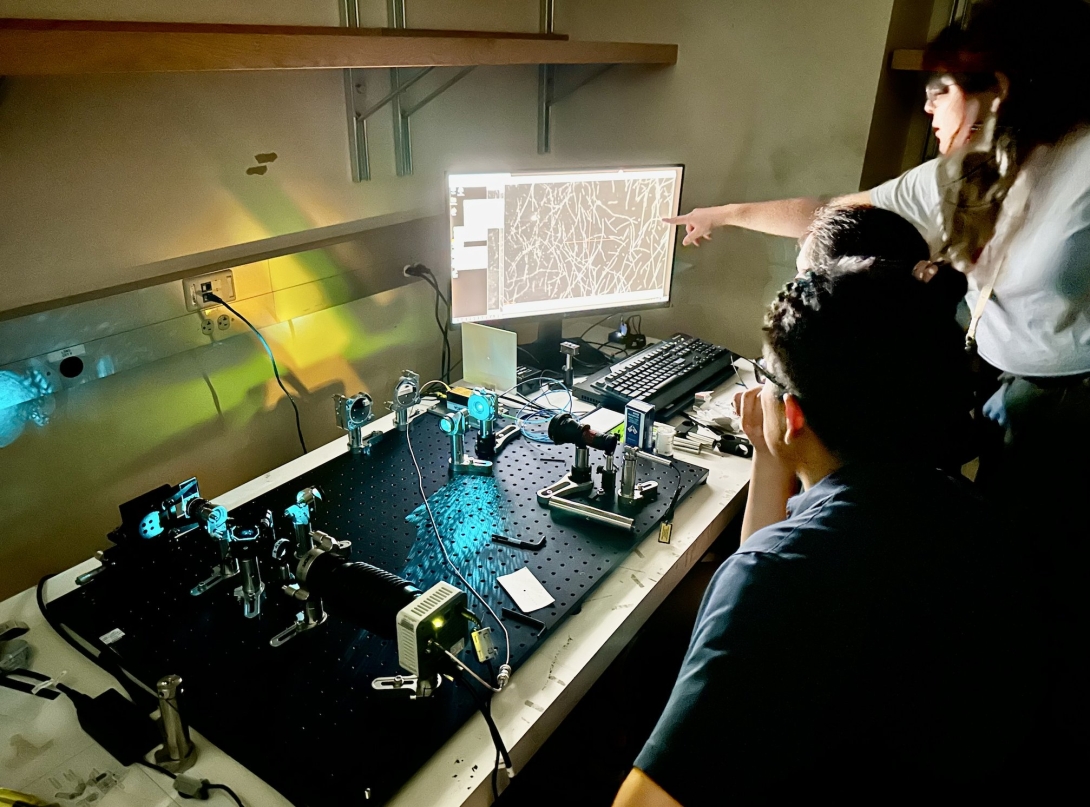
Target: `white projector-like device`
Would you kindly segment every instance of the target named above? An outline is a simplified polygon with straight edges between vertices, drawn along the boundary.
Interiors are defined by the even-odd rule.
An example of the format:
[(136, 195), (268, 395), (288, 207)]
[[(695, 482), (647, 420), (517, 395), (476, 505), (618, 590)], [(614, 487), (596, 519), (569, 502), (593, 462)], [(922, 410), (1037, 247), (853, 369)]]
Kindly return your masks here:
[(402, 668), (419, 677), (434, 673), (428, 670), (422, 673), (422, 661), (431, 640), (457, 657), (465, 647), (468, 621), (465, 615), (467, 600), (465, 592), (445, 582), (440, 581), (399, 611), (396, 619), (399, 662)]

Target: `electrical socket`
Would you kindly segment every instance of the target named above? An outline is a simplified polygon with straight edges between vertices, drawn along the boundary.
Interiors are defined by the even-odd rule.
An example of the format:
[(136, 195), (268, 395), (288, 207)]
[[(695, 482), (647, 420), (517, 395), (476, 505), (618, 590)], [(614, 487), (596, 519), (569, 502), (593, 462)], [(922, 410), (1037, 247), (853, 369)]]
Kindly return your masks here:
[(228, 330), (231, 326), (231, 319), (229, 315), (225, 314), (220, 314), (216, 320), (216, 324), (219, 330)]
[(232, 270), (227, 269), (182, 280), (187, 311), (195, 311), (216, 305), (212, 300), (205, 298), (208, 293), (214, 294), (226, 302), (234, 301), (236, 297)]
[(202, 319), (201, 324), (201, 330), (203, 334), (210, 336), (214, 333), (214, 324), (212, 320), (206, 319)]

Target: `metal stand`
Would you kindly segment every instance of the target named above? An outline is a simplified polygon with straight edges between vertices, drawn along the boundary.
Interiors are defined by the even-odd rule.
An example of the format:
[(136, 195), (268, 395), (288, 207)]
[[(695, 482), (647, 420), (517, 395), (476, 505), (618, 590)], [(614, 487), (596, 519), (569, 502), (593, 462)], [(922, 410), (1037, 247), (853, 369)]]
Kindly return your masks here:
[(606, 453), (603, 465), (598, 467), (597, 470), (601, 477), (601, 486), (597, 494), (599, 499), (605, 501), (612, 501), (616, 496), (617, 472), (615, 464), (615, 456), (611, 453)]
[(242, 527), (232, 532), (232, 542), (235, 556), (239, 564), (242, 578), (241, 585), (235, 589), (234, 596), (242, 603), (245, 618), (254, 618), (259, 616), (265, 587), (261, 579), (258, 558), (258, 541), (260, 530), (254, 527)]
[(591, 491), (594, 487), (589, 459), (589, 449), (578, 445), (575, 450), (575, 461), (568, 473), (557, 482), (538, 491), (537, 495), (538, 503), (550, 507), (553, 501)]
[(516, 423), (496, 430), (495, 425), (498, 415), (499, 397), (496, 393), (485, 390), (475, 390), (467, 402), (467, 413), (478, 425), (478, 437), (475, 444), (475, 453), (481, 460), (493, 460), (505, 446), (519, 434), (519, 428)]
[(621, 488), (618, 499), (621, 506), (631, 508), (642, 506), (649, 498), (657, 495), (658, 485), (657, 481), (648, 481), (637, 484), (636, 477), (637, 460), (640, 455), (653, 456), (639, 450), (632, 446), (624, 446), (621, 474)]
[(386, 403), (388, 409), (395, 414), (395, 421), (398, 431), (406, 431), (412, 407), (420, 403), (420, 375), (406, 369), (395, 386), (393, 400)]
[(410, 699), (426, 698), (431, 696), (440, 687), (442, 680), (442, 675), (437, 675), (432, 679), (421, 679), (414, 675), (379, 676), (372, 680), (372, 688), (378, 691), (408, 694)]
[[(292, 523), (295, 535), (295, 553), (301, 568), (317, 545), (341, 546), (329, 536), (312, 528), (315, 506), (322, 497), (319, 488), (309, 487), (297, 493), (296, 504), (286, 509), (285, 515)], [(270, 646), (279, 647), (295, 636), (317, 627), (325, 622), (328, 617), (320, 597), (314, 596), (304, 587), (293, 584), (281, 587), (284, 592), (302, 604), (302, 609), (296, 616), (295, 622), (270, 640)]]
[(303, 610), (296, 615), (296, 620), (293, 624), (270, 640), (270, 646), (275, 647), (280, 647), (295, 636), (317, 627), (325, 622), (328, 617), (325, 611), (320, 597), (314, 597), (305, 589), (294, 586), (285, 586), (284, 591), (303, 603)]
[(350, 450), (354, 453), (369, 453), (371, 446), (381, 438), (381, 432), (373, 432), (365, 438), (363, 434), (363, 427), (373, 419), (372, 409), (373, 405), (372, 399), (366, 393), (362, 392), (348, 398), (339, 394), (333, 395), (336, 421), (338, 427), (348, 432)]
[(185, 505), (186, 514), (213, 539), (217, 542), (220, 558), (220, 562), (212, 575), (192, 588), (190, 592), (191, 596), (200, 596), (220, 583), (237, 575), (240, 570), (238, 562), (234, 557), (231, 550), (231, 540), (227, 530), (227, 510), (204, 499), (196, 498)]
[(466, 429), (466, 413), (464, 409), (446, 414), (440, 421), (440, 427), (450, 438), (450, 472), (455, 475), (491, 475), (493, 471), (493, 465), (491, 461), (469, 457), (465, 451), (464, 436)]
[(610, 507), (616, 502), (622, 510), (632, 511), (641, 508), (658, 494), (658, 481), (637, 482), (636, 476), (638, 457), (643, 456), (655, 462), (670, 465), (669, 461), (629, 446), (624, 447), (621, 474), (621, 486), (619, 494), (616, 487), (617, 473), (614, 456), (617, 445), (617, 436), (597, 433), (565, 414), (556, 417), (550, 422), (549, 435), (555, 444), (573, 443), (576, 447), (575, 463), (570, 472), (557, 482), (537, 492), (538, 502), (554, 510), (580, 516), (607, 525), (631, 531), (635, 523), (635, 516), (585, 502), (570, 501), (570, 497), (592, 490), (593, 484), (589, 462), (588, 445), (603, 450), (605, 455), (604, 462), (597, 470), (602, 477), (602, 486), (595, 497), (599, 502)]
[(181, 773), (191, 768), (197, 759), (198, 753), (196, 746), (190, 741), (188, 728), (182, 719), (178, 704), (178, 697), (181, 692), (182, 678), (176, 675), (168, 675), (157, 682), (156, 693), (159, 699), (160, 727), (163, 738), (163, 746), (155, 754), (155, 761), (157, 765), (175, 774)]
[(570, 390), (574, 387), (574, 366), (573, 362), (574, 358), (579, 353), (579, 345), (572, 342), (565, 341), (560, 343), (560, 350), (564, 357), (564, 365), (563, 369), (564, 379), (564, 385)]

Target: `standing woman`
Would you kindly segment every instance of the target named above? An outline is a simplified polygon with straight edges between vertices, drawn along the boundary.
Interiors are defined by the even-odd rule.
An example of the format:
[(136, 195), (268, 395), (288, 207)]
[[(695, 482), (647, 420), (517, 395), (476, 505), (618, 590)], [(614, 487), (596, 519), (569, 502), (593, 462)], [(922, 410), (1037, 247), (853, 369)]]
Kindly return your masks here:
[[(938, 258), (952, 263), (969, 278), (967, 304), (975, 316), (969, 335), (970, 346), (995, 371), (984, 412), (993, 425), (993, 449), (982, 453), (980, 478), (984, 487), (1026, 522), (1026, 541), (1045, 553), (1062, 544), (1061, 556), (1076, 551), (1083, 560), (1090, 537), (1090, 521), (1082, 512), (1080, 498), (1090, 492), (1090, 4), (1082, 0), (984, 0), (975, 7), (966, 29), (948, 28), (927, 48), (925, 60), (937, 73), (928, 86), (925, 110), (931, 114), (941, 156), (873, 189), (836, 198), (838, 203), (874, 205), (900, 214), (919, 227)], [(806, 234), (816, 211), (830, 200), (817, 197), (707, 207), (667, 221), (687, 227), (684, 243), (698, 245), (717, 226), (733, 226), (797, 238)], [(922, 399), (941, 390), (926, 391), (926, 358), (921, 357)], [(1067, 601), (1084, 599), (1068, 589)]]
[[(941, 156), (873, 189), (839, 199), (889, 209), (915, 223), (939, 257), (964, 272), (968, 279), (967, 303), (973, 315), (967, 344), (991, 369), (992, 384), (983, 411), (991, 428), (991, 446), (982, 446), (979, 483), (1020, 529), (1027, 585), (1046, 608), (1052, 648), (1059, 650), (1052, 670), (1054, 741), (1077, 756), (1086, 715), (1086, 681), (1075, 659), (1087, 635), (1086, 563), (1090, 544), (1090, 521), (1082, 510), (1082, 499), (1090, 493), (1090, 4), (1081, 0), (986, 0), (975, 7), (966, 29), (948, 28), (929, 46), (924, 59), (937, 74), (928, 86), (925, 110), (932, 116)], [(669, 222), (687, 225), (685, 243), (698, 244), (715, 226), (730, 225), (796, 237), (804, 234), (822, 199), (797, 199), (696, 210)], [(927, 390), (926, 357), (921, 356), (921, 404), (943, 390)]]

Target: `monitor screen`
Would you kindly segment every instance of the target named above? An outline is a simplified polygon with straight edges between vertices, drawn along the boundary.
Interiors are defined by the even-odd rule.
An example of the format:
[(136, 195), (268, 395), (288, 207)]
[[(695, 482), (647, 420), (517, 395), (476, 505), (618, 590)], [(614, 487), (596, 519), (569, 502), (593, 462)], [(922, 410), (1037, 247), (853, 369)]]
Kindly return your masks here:
[(451, 238), (452, 318), (455, 323), (592, 312), (665, 304), (670, 298), (676, 227), (662, 223), (662, 217), (678, 215), (683, 167), (667, 166), (646, 168), (584, 170), (542, 173), (495, 173), (449, 174), (448, 181)]

